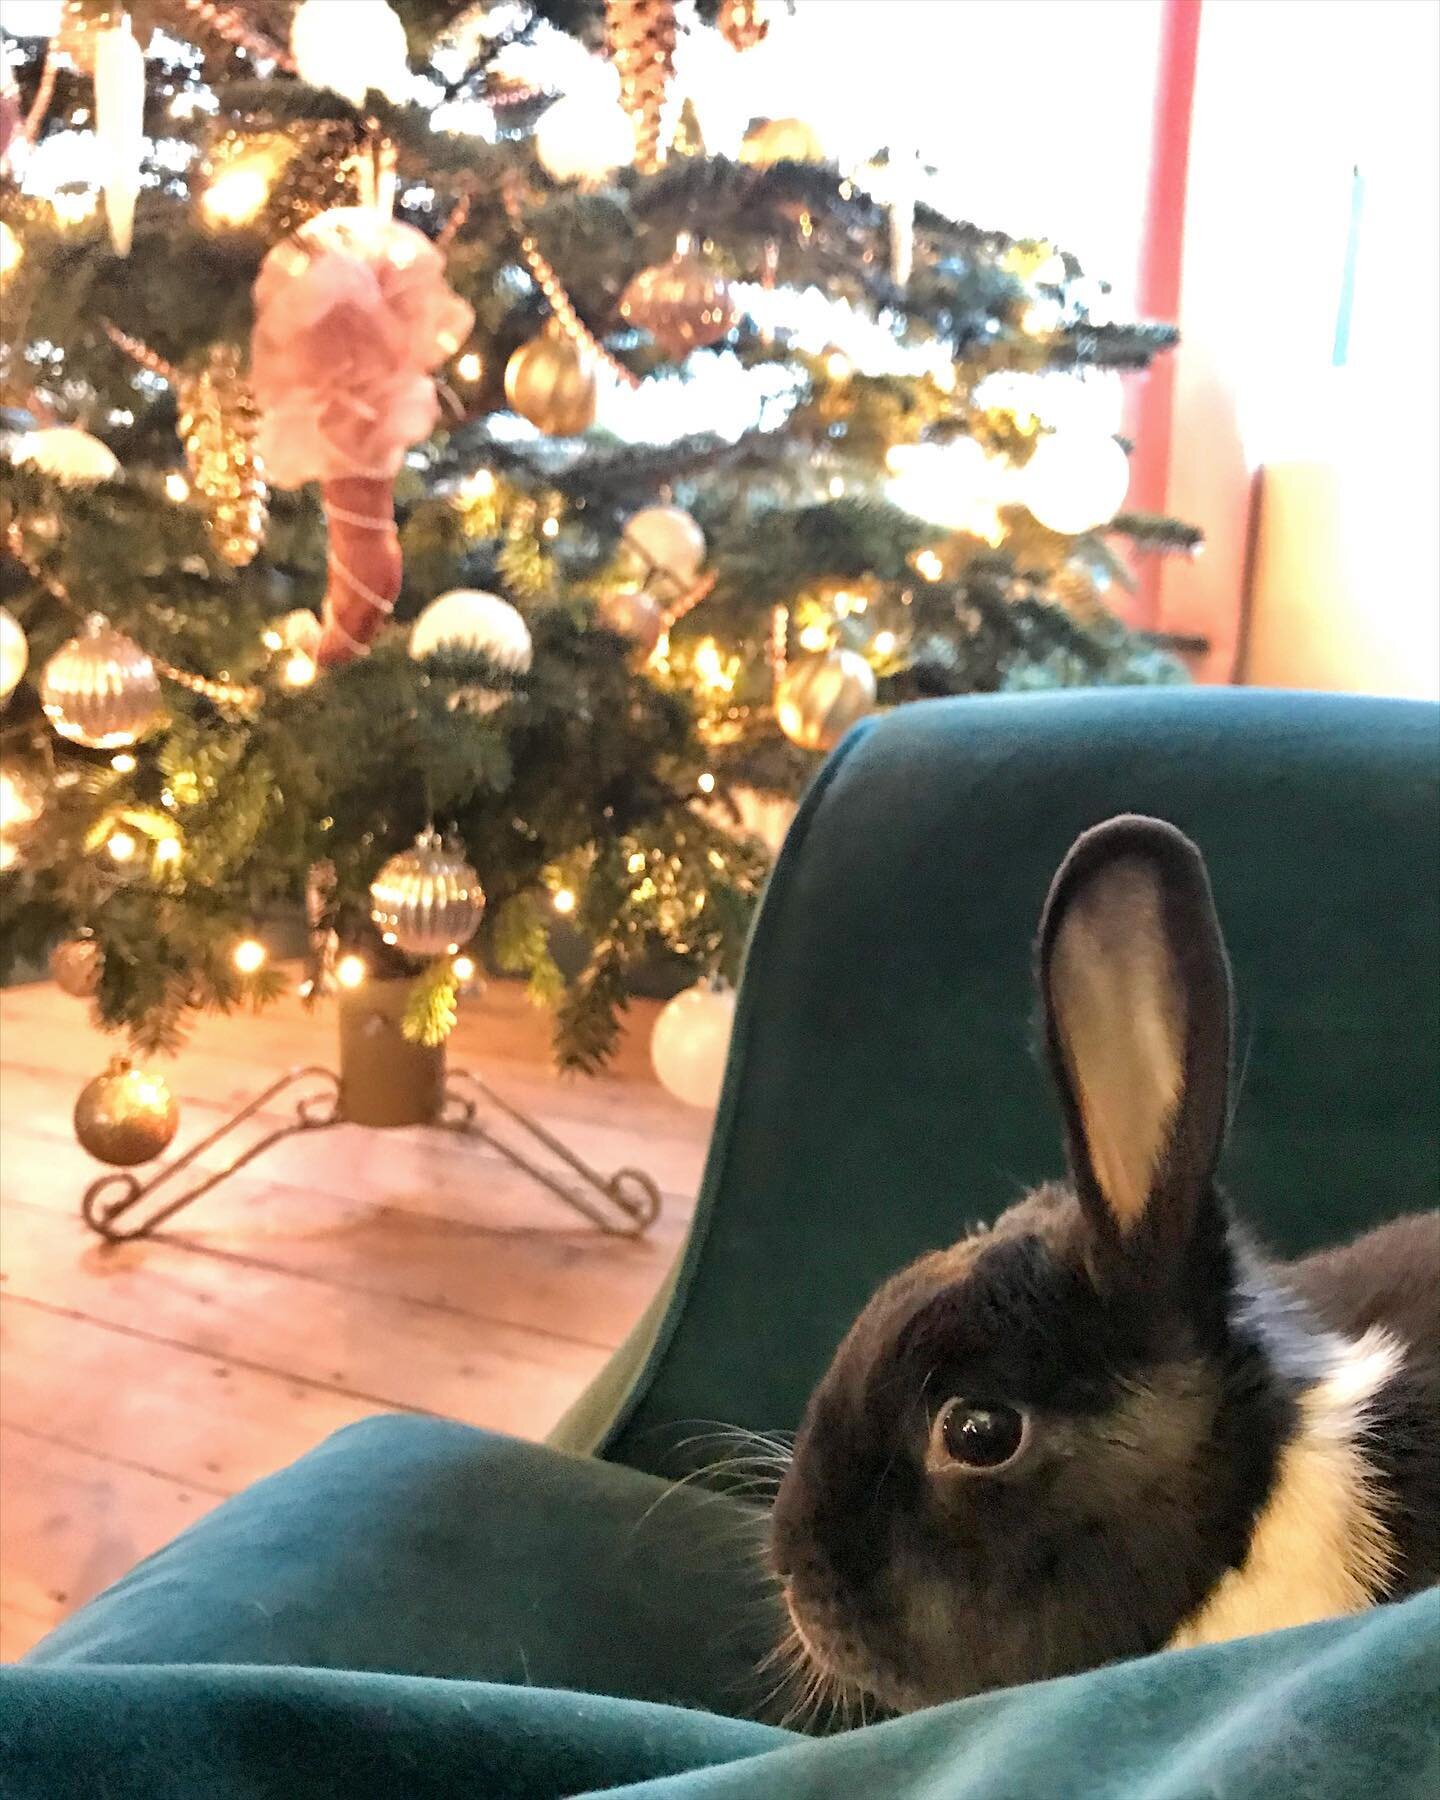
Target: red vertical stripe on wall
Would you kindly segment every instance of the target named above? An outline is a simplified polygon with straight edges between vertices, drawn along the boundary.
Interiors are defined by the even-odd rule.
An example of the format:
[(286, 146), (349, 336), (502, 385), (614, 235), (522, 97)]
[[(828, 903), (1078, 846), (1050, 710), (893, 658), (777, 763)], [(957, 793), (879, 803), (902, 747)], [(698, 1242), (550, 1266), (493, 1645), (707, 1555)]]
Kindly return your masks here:
[[(1157, 79), (1150, 177), (1136, 300), (1142, 317), (1174, 322), (1179, 317), (1186, 199), (1198, 41), (1202, 0), (1164, 0)], [(1134, 405), (1132, 432), (1135, 444), (1128, 504), (1132, 510), (1165, 511), (1169, 478), (1174, 392), (1173, 357), (1160, 357), (1140, 383)], [(1133, 618), (1140, 627), (1153, 627), (1159, 618), (1159, 558), (1147, 557), (1143, 561)]]

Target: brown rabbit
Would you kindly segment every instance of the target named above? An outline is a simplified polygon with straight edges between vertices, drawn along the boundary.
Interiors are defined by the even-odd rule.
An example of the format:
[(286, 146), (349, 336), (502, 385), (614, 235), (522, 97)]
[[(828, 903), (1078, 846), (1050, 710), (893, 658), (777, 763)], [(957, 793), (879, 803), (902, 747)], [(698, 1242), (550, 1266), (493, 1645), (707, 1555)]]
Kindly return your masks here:
[(817, 1668), (900, 1711), (1174, 1646), (1195, 1645), (1356, 1611), (1440, 1581), (1440, 1213), (1399, 1219), (1352, 1244), (1287, 1265), (1266, 1261), (1236, 1225), (1213, 1181), (1227, 1121), (1231, 1027), (1230, 973), (1201, 855), (1174, 827), (1122, 816), (1080, 837), (1054, 881), (1041, 926), (1037, 958), (1048, 1052), (1063, 1111), (1072, 1180), (1037, 1190), (987, 1229), (922, 1258), (883, 1285), (845, 1338), (808, 1406), (772, 1517), (772, 1555), (799, 1643)]

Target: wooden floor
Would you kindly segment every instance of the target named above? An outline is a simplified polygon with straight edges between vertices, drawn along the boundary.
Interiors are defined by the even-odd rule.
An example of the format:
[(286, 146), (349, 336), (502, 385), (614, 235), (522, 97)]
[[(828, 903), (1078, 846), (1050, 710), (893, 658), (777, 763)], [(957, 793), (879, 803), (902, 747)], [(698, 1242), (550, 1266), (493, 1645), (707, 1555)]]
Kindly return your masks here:
[[(637, 1005), (617, 1069), (600, 1079), (558, 1079), (549, 1072), (545, 1022), (514, 987), (502, 983), (467, 1005), (450, 1056), (535, 1113), (605, 1172), (625, 1163), (648, 1168), (667, 1195), (661, 1220), (643, 1243), (603, 1238), (485, 1146), (436, 1131), (339, 1129), (283, 1143), (143, 1244), (105, 1246), (79, 1223), (78, 1195), (100, 1170), (76, 1144), (70, 1120), (75, 1094), (114, 1048), (91, 1027), (82, 1004), (43, 984), (0, 994), (0, 1660), (13, 1659), (58, 1620), (222, 1498), (306, 1451), (331, 1431), (382, 1409), (434, 1413), (529, 1436), (542, 1436), (626, 1332), (663, 1278), (683, 1239), (708, 1137), (709, 1116), (680, 1106), (655, 1086), (646, 1057), (653, 1006)], [(167, 1075), (181, 1102), (180, 1150), (290, 1065), (334, 1061), (334, 1015), (287, 1002), (262, 1016), (205, 1022)]]

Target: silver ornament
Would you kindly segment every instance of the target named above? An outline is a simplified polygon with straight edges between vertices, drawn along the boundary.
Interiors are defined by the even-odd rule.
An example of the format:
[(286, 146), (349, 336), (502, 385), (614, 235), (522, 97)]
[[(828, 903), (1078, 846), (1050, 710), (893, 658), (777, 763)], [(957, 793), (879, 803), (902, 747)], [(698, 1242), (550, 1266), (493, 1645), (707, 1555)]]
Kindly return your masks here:
[(876, 696), (875, 674), (864, 657), (850, 650), (835, 649), (801, 658), (791, 663), (776, 689), (775, 714), (784, 734), (803, 749), (828, 751), (836, 745), (852, 725), (872, 709)]
[(423, 957), (454, 953), (474, 935), (483, 914), (485, 897), (477, 874), (461, 854), (446, 847), (433, 827), (421, 833), (413, 847), (387, 860), (371, 884), (372, 919), (385, 942), (410, 956)]
[(38, 685), (42, 706), (54, 729), (66, 739), (92, 749), (119, 749), (135, 743), (163, 721), (164, 708), (158, 675), (150, 656), (136, 643), (97, 614), (90, 617), (81, 633), (62, 646), (47, 662)]

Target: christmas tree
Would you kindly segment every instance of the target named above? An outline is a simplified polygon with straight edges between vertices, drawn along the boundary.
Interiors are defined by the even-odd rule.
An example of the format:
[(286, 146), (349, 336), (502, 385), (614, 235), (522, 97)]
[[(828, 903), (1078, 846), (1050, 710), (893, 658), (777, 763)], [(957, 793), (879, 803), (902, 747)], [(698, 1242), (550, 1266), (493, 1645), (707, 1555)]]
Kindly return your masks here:
[(924, 170), (880, 143), (862, 166), (837, 167), (801, 118), (756, 118), (729, 139), (707, 114), (706, 82), (722, 66), (733, 93), (770, 22), (757, 0), (515, 0), (303, 0), (64, 0), (49, 37), (7, 36), (3, 196), (5, 483), (1, 577), (3, 967), (55, 953), (59, 976), (144, 1051), (175, 1046), (192, 1011), (264, 1003), (287, 981), (259, 934), (304, 910), (310, 992), (398, 973), (414, 982), (406, 1029), (424, 1043), (443, 1037), (476, 959), (523, 976), (554, 1010), (559, 1061), (593, 1068), (609, 1053), (634, 969), (662, 950), (701, 974), (733, 975), (783, 811), (845, 729), (868, 711), (933, 695), (1183, 677), (1165, 647), (1123, 628), (1105, 602), (1139, 555), (1194, 547), (1184, 526), (1124, 512), (1126, 452), (1094, 396), (1174, 342), (1170, 327), (1110, 319), (1104, 289), (1062, 249), (949, 219), (924, 200)]

